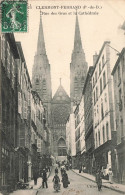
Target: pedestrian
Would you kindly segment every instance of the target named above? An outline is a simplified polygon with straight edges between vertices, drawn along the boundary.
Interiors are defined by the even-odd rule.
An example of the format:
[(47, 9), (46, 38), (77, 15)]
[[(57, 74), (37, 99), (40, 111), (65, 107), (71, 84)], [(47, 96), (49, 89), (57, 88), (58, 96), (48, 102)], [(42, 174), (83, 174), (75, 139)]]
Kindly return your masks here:
[(56, 191), (60, 190), (60, 179), (57, 173), (55, 173), (55, 175), (53, 179), (54, 185), (53, 186)]
[(66, 188), (67, 188), (69, 183), (68, 176), (65, 170), (64, 171), (62, 177), (63, 187)]
[(61, 169), (61, 177), (63, 175), (65, 168), (64, 170), (64, 166), (62, 166)]
[(79, 168), (79, 173), (81, 173), (82, 169), (82, 163), (80, 161)]
[(55, 175), (57, 173), (58, 175), (58, 168), (56, 166), (55, 171)]
[(109, 173), (108, 171), (109, 175), (109, 181), (112, 185), (113, 182), (113, 178), (112, 180), (113, 176), (113, 173), (111, 168), (109, 168)]
[(42, 185), (43, 189), (44, 187), (44, 182), (46, 184), (46, 188), (48, 188), (47, 179), (47, 174), (45, 169), (43, 169), (42, 180), (43, 178)]
[(48, 170), (50, 173), (50, 166), (48, 166)]
[(38, 173), (38, 171), (34, 169), (33, 171), (33, 175), (34, 185), (37, 185)]
[(100, 191), (102, 186), (102, 174), (100, 169), (98, 169), (96, 175), (96, 182), (98, 187), (98, 191)]

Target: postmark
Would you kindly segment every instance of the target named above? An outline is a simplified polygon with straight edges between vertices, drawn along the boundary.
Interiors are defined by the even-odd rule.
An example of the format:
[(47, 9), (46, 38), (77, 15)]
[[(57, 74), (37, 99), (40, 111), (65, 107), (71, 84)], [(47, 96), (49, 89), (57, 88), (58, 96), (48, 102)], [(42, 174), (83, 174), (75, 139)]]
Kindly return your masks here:
[(2, 17), (0, 18), (2, 18), (1, 25), (2, 25), (1, 29), (3, 33), (20, 32), (27, 32), (27, 1), (3, 1), (1, 4), (2, 13)]

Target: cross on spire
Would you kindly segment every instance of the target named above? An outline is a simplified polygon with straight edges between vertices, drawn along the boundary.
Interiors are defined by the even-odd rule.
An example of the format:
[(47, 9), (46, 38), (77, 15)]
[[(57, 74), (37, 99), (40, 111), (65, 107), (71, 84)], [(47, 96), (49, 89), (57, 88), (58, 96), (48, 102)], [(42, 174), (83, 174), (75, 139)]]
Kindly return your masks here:
[(42, 14), (41, 8), (40, 11), (40, 18)]
[(60, 78), (60, 84), (61, 86), (61, 82), (62, 78)]

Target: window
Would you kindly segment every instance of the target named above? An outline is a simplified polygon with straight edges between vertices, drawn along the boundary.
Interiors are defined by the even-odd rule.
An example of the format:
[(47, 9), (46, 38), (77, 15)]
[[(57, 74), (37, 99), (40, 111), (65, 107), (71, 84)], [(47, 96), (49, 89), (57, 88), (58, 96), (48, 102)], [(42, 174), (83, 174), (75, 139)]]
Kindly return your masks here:
[(13, 89), (14, 87), (14, 77), (15, 79), (14, 74), (14, 66), (15, 68), (14, 64), (14, 60), (12, 56), (12, 61), (11, 72), (12, 84)]
[(122, 72), (123, 73), (125, 69), (125, 60), (124, 55), (121, 60)]
[(99, 145), (100, 147), (100, 131), (98, 131), (98, 133)]
[(105, 102), (107, 102), (107, 94), (105, 92)]
[(123, 130), (123, 119), (121, 119), (121, 139), (124, 135)]
[(99, 64), (99, 75), (101, 72), (101, 61)]
[(103, 76), (103, 85), (105, 89), (106, 83), (106, 76), (104, 71)]
[(93, 89), (94, 87), (94, 83), (95, 85), (94, 80), (94, 76), (93, 79)]
[(101, 114), (102, 120), (104, 118), (104, 114), (103, 107), (103, 101), (101, 104)]
[(96, 102), (98, 99), (98, 87), (96, 87)]
[(97, 136), (97, 132), (96, 134), (96, 147), (98, 147), (98, 143)]
[(35, 77), (35, 81), (36, 85), (39, 85), (39, 75), (36, 75)]
[(102, 57), (102, 68), (104, 65), (104, 54)]
[(100, 95), (102, 92), (102, 79), (100, 79)]
[(10, 54), (10, 47), (8, 41), (7, 44), (7, 72), (9, 79), (10, 77), (10, 59), (11, 55)]
[(118, 67), (118, 86), (121, 82), (120, 71), (120, 64)]
[(77, 78), (75, 78), (74, 83), (74, 88), (75, 96), (77, 96), (78, 90), (78, 82)]
[(95, 72), (95, 82), (97, 82), (97, 72)]
[(97, 114), (98, 112), (98, 104), (97, 106)]
[(5, 66), (5, 47), (6, 49), (5, 44), (5, 38), (3, 34), (2, 37), (2, 46), (1, 53), (2, 51), (1, 55), (3, 63), (3, 66)]
[(103, 143), (105, 143), (105, 127), (103, 125)]
[(43, 83), (43, 95), (46, 96), (46, 82), (44, 78)]
[(94, 93), (94, 105), (96, 101), (95, 96), (95, 90)]
[(119, 109), (121, 112), (122, 108), (122, 93), (120, 88), (119, 90)]
[(107, 140), (109, 140), (109, 126), (107, 122), (106, 124), (106, 130)]

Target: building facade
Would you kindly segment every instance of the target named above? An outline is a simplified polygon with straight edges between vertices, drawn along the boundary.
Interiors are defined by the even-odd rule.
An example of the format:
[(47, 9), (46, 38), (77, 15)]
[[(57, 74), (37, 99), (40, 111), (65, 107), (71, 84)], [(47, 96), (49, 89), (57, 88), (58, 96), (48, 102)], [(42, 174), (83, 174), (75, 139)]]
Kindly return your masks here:
[(75, 121), (75, 139), (76, 151), (75, 166), (78, 168), (80, 168), (81, 164), (83, 165), (86, 163), (84, 162), (86, 149), (85, 146), (85, 135), (84, 120), (84, 97), (83, 95), (80, 101), (80, 103), (79, 103), (74, 111)]
[(75, 135), (75, 117), (74, 112), (70, 114), (66, 122), (66, 141), (67, 151), (68, 159), (70, 159), (70, 163), (74, 169), (76, 166), (76, 159), (75, 161), (76, 154), (76, 150)]
[(125, 49), (124, 47), (120, 54), (118, 60), (117, 60), (112, 72), (114, 85), (114, 90), (115, 108), (115, 123), (117, 134), (117, 145), (115, 149), (114, 160), (116, 163), (116, 177), (119, 183), (125, 183), (125, 116), (124, 118), (125, 114)]
[(114, 109), (113, 88), (113, 82), (111, 74), (111, 71), (114, 64), (115, 58), (116, 60), (117, 55), (116, 51), (113, 50), (110, 45), (110, 42), (104, 42), (104, 43), (101, 49), (95, 64), (92, 76), (92, 93), (93, 105), (94, 113), (93, 118), (94, 140), (95, 148), (94, 152), (94, 156), (96, 164), (96, 168), (101, 167), (99, 168), (107, 169), (112, 168), (113, 172), (114, 176), (115, 174), (115, 167), (113, 159), (113, 154), (116, 143), (116, 132), (114, 124)]
[(67, 160), (66, 139), (66, 122), (68, 117), (70, 113), (70, 99), (69, 97), (60, 83), (60, 85), (55, 94), (53, 97), (52, 102), (51, 109), (52, 107), (52, 138), (53, 156), (58, 158), (55, 159), (60, 161), (65, 160)]
[(8, 34), (3, 34), (1, 37), (1, 66), (0, 64), (1, 74), (0, 80), (1, 86), (1, 103), (2, 107), (0, 115), (1, 115), (1, 143), (0, 149), (1, 147), (0, 166), (1, 170), (0, 171), (0, 188), (3, 190), (8, 188), (10, 189), (14, 189), (15, 185), (16, 171), (15, 167), (16, 165), (16, 153), (15, 149), (17, 145), (16, 138), (16, 127), (15, 123), (16, 117), (16, 91), (15, 87), (16, 81), (16, 73), (15, 71), (16, 61), (19, 57), (16, 45), (15, 39), (13, 34), (6, 33)]
[(31, 142), (30, 144), (31, 136), (31, 90), (32, 86), (31, 83), (25, 60), (25, 58), (23, 52), (22, 47), (20, 42), (16, 42), (17, 49), (19, 54), (19, 59), (17, 60), (16, 73), (17, 77), (16, 82), (16, 86), (17, 110), (16, 117), (17, 141), (17, 147), (16, 149), (17, 153), (16, 157), (17, 155), (17, 180), (24, 179), (25, 182), (27, 182), (29, 178), (31, 178), (30, 174), (31, 170), (30, 171), (31, 167), (29, 168), (27, 163), (31, 158), (31, 152), (30, 154), (31, 148)]
[(82, 44), (79, 25), (78, 18), (78, 16), (76, 16), (75, 32), (74, 41), (74, 46), (71, 59), (70, 68), (70, 90), (71, 106), (71, 110), (73, 113), (73, 106), (79, 103), (80, 103), (83, 88), (87, 72), (87, 70), (88, 66), (85, 58), (85, 54), (83, 48), (82, 49)]
[(91, 66), (88, 71), (85, 83), (83, 90), (84, 100), (84, 115), (85, 133), (85, 137), (86, 153), (86, 161), (85, 165), (87, 170), (87, 172), (92, 174), (94, 171), (94, 161), (93, 157), (94, 147), (94, 140), (93, 123), (93, 110), (92, 93), (92, 77), (93, 67)]

